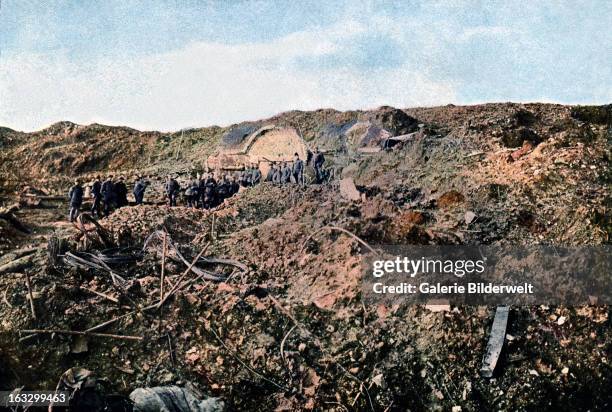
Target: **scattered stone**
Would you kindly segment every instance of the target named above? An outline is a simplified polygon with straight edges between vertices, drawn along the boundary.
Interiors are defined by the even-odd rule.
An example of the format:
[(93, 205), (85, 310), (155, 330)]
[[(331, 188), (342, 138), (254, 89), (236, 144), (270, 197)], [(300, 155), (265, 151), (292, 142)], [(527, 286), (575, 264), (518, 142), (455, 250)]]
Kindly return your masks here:
[(464, 220), (467, 225), (471, 224), (476, 218), (476, 214), (474, 212), (470, 211), (466, 211), (464, 215)]
[(383, 386), (383, 375), (381, 374), (379, 374), (372, 378), (372, 383), (373, 383), (378, 386), (381, 387)]
[(348, 200), (355, 201), (359, 201), (361, 198), (361, 194), (356, 187), (352, 178), (346, 178), (341, 180), (340, 181), (340, 193), (342, 197)]
[[(538, 124), (528, 125), (548, 139), (548, 129), (558, 142), (546, 141), (529, 154), (529, 162), (505, 163), (505, 155), (490, 155), (500, 143), (488, 136), (501, 136), (512, 127), (499, 122), (508, 118), (508, 111), (499, 120), (474, 111), (473, 130), (468, 140), (453, 126), (438, 132), (448, 136), (415, 138), (399, 151), (369, 156), (366, 162), (350, 162), (369, 201), (350, 205), (361, 214), (346, 213), (345, 205), (338, 203), (337, 183), (315, 187), (277, 187), (272, 184), (244, 190), (220, 210), (171, 209), (158, 206), (126, 207), (99, 222), (126, 245), (139, 245), (144, 236), (163, 225), (190, 258), (211, 238), (211, 216), (215, 215), (215, 241), (210, 252), (245, 260), (251, 269), (247, 276), (233, 276), (227, 283), (196, 282), (164, 308), (161, 321), (137, 314), (108, 328), (109, 331), (143, 332), (150, 339), (142, 349), (122, 344), (110, 354), (109, 342), (89, 347), (88, 358), (77, 357), (80, 364), (90, 357), (109, 358), (107, 371), (112, 381), (124, 381), (129, 386), (160, 382), (167, 370), (173, 371), (173, 383), (186, 376), (200, 376), (208, 387), (231, 403), (230, 409), (281, 408), (280, 398), (287, 398), (287, 410), (330, 409), (336, 406), (324, 402), (334, 400), (354, 410), (369, 409), (366, 393), (333, 365), (334, 358), (372, 387), (374, 408), (384, 410), (404, 383), (402, 376), (386, 373), (388, 367), (414, 371), (425, 385), (440, 389), (447, 401), (440, 402), (429, 392), (423, 396), (423, 409), (452, 407), (456, 411), (458, 404), (474, 409), (497, 404), (502, 409), (530, 408), (532, 399), (522, 396), (530, 381), (538, 395), (559, 395), (559, 402), (570, 400), (574, 389), (592, 396), (596, 404), (602, 383), (596, 379), (610, 362), (598, 346), (605, 344), (609, 314), (593, 307), (570, 321), (565, 308), (557, 312), (553, 322), (546, 319), (553, 310), (540, 311), (537, 307), (515, 309), (522, 332), (523, 320), (529, 319), (520, 337), (504, 334), (512, 349), (519, 339), (552, 366), (534, 364), (537, 380), (523, 373), (535, 359), (529, 354), (509, 352), (500, 380), (486, 382), (490, 389), (469, 394), (469, 383), (464, 380), (474, 362), (462, 362), (467, 357), (482, 356), (486, 327), (491, 323), (491, 307), (454, 309), (441, 316), (433, 313), (435, 306), (402, 309), (398, 312), (361, 308), (357, 279), (362, 279), (358, 266), (365, 250), (344, 236), (320, 235), (298, 256), (301, 244), (321, 224), (336, 222), (369, 242), (383, 242), (396, 233), (403, 244), (443, 244), (442, 230), (450, 232), (477, 222), (479, 231), (465, 231), (465, 243), (478, 244), (486, 241), (475, 232), (495, 233), (493, 241), (600, 243), (601, 235), (591, 209), (601, 206), (601, 187), (592, 177), (606, 168), (605, 156), (596, 145), (578, 148), (572, 139), (567, 141), (560, 109), (536, 109)], [(90, 288), (116, 295), (104, 273), (58, 273), (51, 277), (37, 276), (36, 289), (43, 292), (45, 303), (57, 320), (68, 306), (72, 311), (64, 317), (71, 326), (88, 328), (129, 310), (130, 302), (122, 299), (122, 307), (73, 291), (83, 280)], [(13, 284), (9, 274), (0, 289), (3, 330), (13, 330), (28, 318), (24, 316), (24, 285)], [(129, 295), (139, 306), (159, 299), (159, 259), (125, 274), (141, 280), (150, 275), (151, 282)], [(484, 170), (446, 169), (440, 160), (483, 150), (488, 160), (477, 165)], [(40, 338), (20, 347), (47, 356), (50, 349), (62, 354), (70, 338)], [(286, 338), (282, 357), (278, 346), (292, 322), (258, 288), (276, 297), (283, 308), (322, 341), (320, 344), (298, 327)], [(273, 389), (240, 365), (238, 359), (283, 386), (310, 390), (311, 397), (298, 390), (288, 392)], [(166, 274), (173, 285), (186, 266), (167, 259)], [(307, 364), (321, 374), (321, 386), (301, 382)], [(563, 180), (540, 186), (531, 176), (535, 169)], [(244, 389), (266, 385), (265, 396), (233, 397)], [(130, 357), (137, 372), (132, 378), (115, 369)], [(7, 222), (0, 219), (0, 250), (11, 240), (3, 237)], [(580, 366), (568, 388), (569, 368), (556, 362)], [(456, 211), (437, 210), (434, 198), (441, 194), (439, 206), (458, 205)], [(270, 329), (275, 341), (262, 345), (259, 336)], [(574, 213), (577, 199), (584, 199), (588, 213)], [(45, 209), (29, 209), (18, 216), (31, 223), (33, 214)], [(206, 331), (213, 328), (228, 347), (227, 351)], [(415, 186), (421, 186), (426, 193), (413, 197), (405, 193)], [(572, 329), (557, 327), (564, 312)], [(78, 230), (67, 224), (58, 228), (58, 235)], [(152, 142), (167, 147), (167, 136), (155, 137)], [(452, 108), (454, 118), (462, 117), (464, 108)], [(41, 138), (51, 151), (57, 142)], [(407, 225), (395, 226), (402, 212)], [(448, 196), (449, 188), (458, 188), (459, 196)], [(515, 221), (516, 211), (531, 210)], [(311, 304), (316, 298), (331, 293), (327, 299)], [(555, 174), (549, 173), (553, 162), (558, 165)], [(58, 163), (68, 157), (57, 152)], [(555, 338), (561, 346), (545, 344)], [(158, 340), (157, 332), (160, 323), (164, 330)], [(114, 139), (116, 146), (130, 139)], [(205, 150), (206, 139), (196, 139)], [(74, 141), (91, 139), (85, 134)], [(320, 310), (333, 304), (334, 311)], [(75, 167), (83, 169), (80, 157)]]

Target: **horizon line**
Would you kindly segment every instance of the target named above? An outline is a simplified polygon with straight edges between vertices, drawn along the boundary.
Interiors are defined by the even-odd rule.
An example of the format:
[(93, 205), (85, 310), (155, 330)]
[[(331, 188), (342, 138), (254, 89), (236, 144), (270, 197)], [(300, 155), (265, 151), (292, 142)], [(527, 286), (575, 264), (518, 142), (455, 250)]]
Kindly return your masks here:
[(138, 126), (131, 126), (123, 124), (114, 124), (110, 122), (101, 123), (96, 121), (89, 123), (79, 123), (69, 120), (59, 120), (41, 128), (35, 129), (28, 131), (15, 129), (10, 126), (0, 125), (0, 129), (8, 129), (14, 132), (26, 134), (32, 134), (39, 133), (60, 123), (69, 123), (74, 125), (87, 127), (96, 125), (117, 128), (125, 128), (134, 130), (141, 133), (154, 132), (166, 134), (171, 134), (178, 133), (182, 131), (213, 128), (228, 128), (243, 123), (265, 121), (284, 114), (294, 112), (315, 112), (325, 110), (332, 110), (340, 113), (353, 112), (365, 112), (379, 110), (383, 108), (391, 108), (404, 111), (406, 110), (439, 108), (451, 106), (456, 107), (467, 107), (491, 105), (544, 105), (600, 107), (612, 105), (612, 102), (602, 103), (567, 103), (548, 101), (543, 100), (541, 101), (495, 101), (462, 104), (450, 103), (435, 105), (416, 106), (399, 108), (391, 105), (382, 105), (370, 108), (355, 108), (343, 110), (336, 109), (332, 107), (323, 107), (316, 109), (305, 110), (303, 109), (290, 109), (281, 111), (269, 116), (254, 120), (245, 120), (225, 125), (213, 124), (198, 126), (186, 126), (178, 129), (168, 130), (142, 128)]

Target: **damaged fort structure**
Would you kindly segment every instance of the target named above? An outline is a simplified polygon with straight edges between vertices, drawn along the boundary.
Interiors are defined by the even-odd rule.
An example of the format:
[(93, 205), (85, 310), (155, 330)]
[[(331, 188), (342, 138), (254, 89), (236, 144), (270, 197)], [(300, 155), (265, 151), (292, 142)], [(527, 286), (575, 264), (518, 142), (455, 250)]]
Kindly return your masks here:
[(301, 159), (307, 159), (308, 147), (295, 128), (278, 126), (271, 124), (260, 127), (250, 124), (236, 127), (228, 131), (222, 138), (218, 152), (207, 159), (206, 167), (215, 170), (237, 170), (242, 168), (246, 165), (258, 165), (263, 174), (267, 173), (272, 162), (292, 161), (295, 153), (299, 155)]

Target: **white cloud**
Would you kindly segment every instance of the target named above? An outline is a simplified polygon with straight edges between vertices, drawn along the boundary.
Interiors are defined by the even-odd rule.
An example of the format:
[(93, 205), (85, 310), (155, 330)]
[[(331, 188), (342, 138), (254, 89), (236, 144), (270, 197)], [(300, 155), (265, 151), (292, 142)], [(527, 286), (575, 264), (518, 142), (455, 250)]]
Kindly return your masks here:
[(474, 27), (469, 27), (461, 31), (458, 37), (459, 41), (467, 41), (475, 37), (504, 37), (522, 34), (519, 30), (504, 26), (476, 26)]
[(62, 53), (40, 55), (30, 54), (3, 56), (0, 62), (0, 124), (23, 130), (35, 130), (60, 120), (69, 120), (84, 124), (94, 122), (126, 125), (142, 129), (174, 130), (184, 127), (231, 123), (270, 116), (284, 110), (329, 107), (340, 109), (365, 108), (386, 104), (400, 107), (441, 104), (456, 101), (453, 84), (432, 80), (425, 72), (405, 67), (365, 70), (321, 65), (303, 65), (300, 59), (341, 55), (351, 47), (352, 39), (365, 31), (365, 27), (353, 20), (330, 28), (295, 33), (266, 43), (228, 44), (196, 42), (170, 52), (125, 59), (101, 58), (94, 62), (78, 61)]

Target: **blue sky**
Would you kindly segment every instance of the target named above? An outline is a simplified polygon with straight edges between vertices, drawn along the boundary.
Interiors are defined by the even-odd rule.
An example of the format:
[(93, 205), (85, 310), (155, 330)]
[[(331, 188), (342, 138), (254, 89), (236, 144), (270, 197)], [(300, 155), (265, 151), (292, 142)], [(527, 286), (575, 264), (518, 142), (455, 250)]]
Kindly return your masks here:
[(61, 120), (131, 126), (142, 129), (174, 130), (184, 127), (231, 123), (266, 117), (285, 110), (330, 107), (340, 109), (371, 108), (385, 104), (401, 107), (505, 101), (538, 101), (568, 103), (610, 103), (612, 99), (612, 2), (608, 1), (328, 1), (97, 1), (53, 1), (3, 0), (0, 9), (0, 125), (31, 131)]

